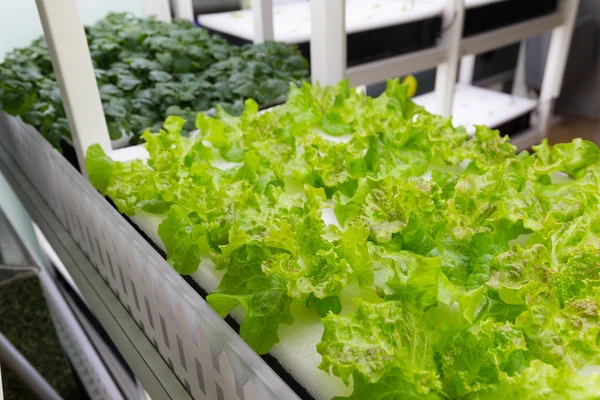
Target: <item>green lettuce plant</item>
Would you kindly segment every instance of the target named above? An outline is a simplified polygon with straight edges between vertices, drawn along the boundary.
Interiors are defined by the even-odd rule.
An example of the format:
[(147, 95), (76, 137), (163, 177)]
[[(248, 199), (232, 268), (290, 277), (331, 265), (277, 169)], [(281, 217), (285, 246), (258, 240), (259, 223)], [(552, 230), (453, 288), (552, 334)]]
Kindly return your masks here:
[[(144, 132), (149, 159), (115, 163), (97, 146), (90, 147), (85, 164), (94, 187), (112, 199), (120, 211), (131, 216), (142, 211), (165, 216), (158, 232), (171, 265), (182, 275), (196, 271), (202, 256), (209, 256), (225, 275), (206, 301), (223, 317), (241, 305), (245, 312), (239, 335), (261, 355), (278, 343), (277, 326), (295, 323), (291, 305), (300, 301), (322, 317), (324, 332), (316, 350), (322, 355), (321, 368), (355, 387), (350, 399), (594, 399), (600, 396), (600, 375), (577, 373), (600, 362), (598, 298), (600, 283), (600, 150), (592, 143), (579, 139), (552, 147), (545, 140), (530, 152), (515, 153), (515, 147), (497, 132), (479, 126), (471, 138), (462, 127), (454, 128), (449, 120), (429, 113), (409, 100), (406, 87), (392, 79), (383, 95), (374, 99), (350, 89), (346, 80), (334, 87), (304, 85), (291, 88), (285, 105), (259, 114), (257, 103), (249, 99), (241, 116), (234, 117), (218, 106), (216, 118), (199, 114), (195, 122), (199, 133), (193, 137), (180, 136), (186, 120), (170, 116), (159, 133)], [(340, 299), (353, 284), (371, 295), (355, 299), (354, 309), (343, 309)], [(327, 207), (334, 207), (335, 218), (325, 216)]]

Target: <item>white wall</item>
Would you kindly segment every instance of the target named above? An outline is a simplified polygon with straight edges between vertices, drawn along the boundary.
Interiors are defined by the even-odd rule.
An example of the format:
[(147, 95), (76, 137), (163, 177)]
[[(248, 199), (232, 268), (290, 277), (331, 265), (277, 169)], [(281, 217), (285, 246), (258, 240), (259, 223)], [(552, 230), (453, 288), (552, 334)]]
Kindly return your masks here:
[[(31, 41), (42, 35), (42, 29), (34, 0), (0, 0), (0, 60), (2, 60), (7, 52), (14, 48), (27, 46)], [(140, 16), (142, 15), (142, 0), (78, 0), (80, 15), (84, 24), (91, 24), (106, 15), (109, 11), (123, 12), (127, 11)]]

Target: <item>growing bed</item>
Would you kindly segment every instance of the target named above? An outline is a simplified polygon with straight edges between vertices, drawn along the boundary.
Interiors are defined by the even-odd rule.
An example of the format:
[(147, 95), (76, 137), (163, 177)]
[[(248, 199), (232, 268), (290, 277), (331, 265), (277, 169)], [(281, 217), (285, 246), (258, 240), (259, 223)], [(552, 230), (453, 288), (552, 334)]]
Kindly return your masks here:
[(230, 313), (240, 325), (239, 334), (258, 354), (270, 353), (308, 393), (316, 398), (350, 395), (351, 399), (438, 398), (596, 398), (600, 392), (600, 376), (593, 372), (600, 353), (597, 340), (600, 324), (596, 301), (600, 243), (598, 239), (600, 151), (593, 143), (580, 140), (552, 147), (543, 141), (532, 153), (515, 154), (513, 146), (496, 132), (479, 126), (471, 139), (465, 130), (409, 101), (405, 87), (391, 80), (385, 93), (376, 100), (354, 92), (344, 81), (335, 88), (303, 87), (292, 90), (285, 105), (259, 115), (255, 102), (246, 102), (246, 110), (239, 119), (219, 110), (215, 119), (200, 114), (196, 122), (199, 132), (190, 139), (179, 136), (184, 120), (170, 117), (159, 134), (145, 133), (146, 146), (116, 151), (107, 156), (99, 147), (90, 147), (86, 164), (92, 183), (112, 200), (154, 244), (163, 249), (175, 271), (189, 276), (208, 294), (206, 301), (224, 317)]

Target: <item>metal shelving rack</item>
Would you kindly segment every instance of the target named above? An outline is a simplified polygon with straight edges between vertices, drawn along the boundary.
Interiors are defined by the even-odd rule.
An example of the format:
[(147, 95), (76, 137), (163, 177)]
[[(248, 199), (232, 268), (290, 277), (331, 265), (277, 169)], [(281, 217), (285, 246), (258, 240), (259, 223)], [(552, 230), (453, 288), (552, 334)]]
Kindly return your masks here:
[[(528, 148), (546, 137), (555, 103), (560, 91), (579, 0), (560, 0), (558, 10), (552, 13), (507, 26), (466, 37), (462, 36), (465, 14), (469, 4), (463, 0), (445, 0), (442, 36), (436, 47), (347, 68), (344, 62), (345, 58), (344, 0), (332, 0), (325, 2), (312, 0), (311, 5), (312, 42), (311, 53), (318, 57), (318, 62), (312, 62), (312, 79), (323, 84), (333, 84), (343, 78), (348, 78), (354, 86), (379, 82), (388, 78), (437, 67), (435, 91), (436, 105), (431, 111), (450, 117), (459, 67), (461, 67), (461, 83), (470, 84), (474, 61), (474, 55), (515, 43), (548, 31), (552, 31), (549, 55), (546, 63), (541, 93), (537, 101), (535, 122), (530, 129), (515, 136), (512, 141), (520, 149)], [(263, 21), (264, 32), (257, 33), (255, 37), (272, 38), (272, 16), (267, 12), (269, 0), (253, 0), (254, 21)], [(524, 54), (522, 45), (516, 74), (523, 70)], [(521, 88), (517, 83), (513, 95), (523, 95)], [(255, 32), (260, 30), (260, 26), (254, 25)], [(177, 0), (183, 2), (190, 0)]]
[(474, 55), (515, 43), (521, 43), (513, 91), (513, 96), (523, 96), (524, 64), (525, 53), (524, 41), (528, 38), (552, 31), (552, 35), (549, 53), (544, 72), (541, 92), (537, 104), (537, 120), (529, 130), (521, 133), (511, 140), (519, 149), (528, 148), (537, 143), (547, 136), (553, 114), (554, 104), (560, 93), (569, 48), (576, 16), (579, 5), (579, 0), (560, 0), (558, 10), (554, 13), (476, 35), (461, 39), (460, 48), (460, 54), (463, 58), (461, 64), (461, 83), (471, 83), (474, 60)]
[[(0, 112), (0, 167), (14, 177), (12, 181), (26, 206), (61, 258), (94, 311), (152, 398), (183, 398), (237, 400), (299, 398), (288, 384), (261, 358), (249, 348), (230, 326), (217, 315), (202, 298), (81, 175), (32, 128), (19, 120)], [(466, 5), (460, 0), (446, 0), (443, 17), (443, 37), (436, 47), (349, 68), (345, 64), (346, 45), (344, 0), (311, 0), (311, 36), (312, 79), (323, 84), (333, 84), (346, 76), (354, 86), (437, 66), (435, 101), (438, 112), (450, 116), (460, 59), (464, 55), (480, 53), (552, 29), (553, 33), (539, 104), (539, 125), (530, 132), (517, 138), (519, 147), (527, 147), (544, 137), (560, 87), (573, 26), (579, 0), (560, 0), (560, 9), (553, 14), (466, 38), (461, 38)], [(59, 84), (80, 165), (84, 165), (84, 155), (90, 144), (99, 143), (109, 152), (111, 146), (84, 32), (78, 14), (76, 0), (36, 0)], [(271, 0), (252, 0), (257, 42), (273, 37)], [(167, 21), (170, 17), (167, 0), (147, 0), (144, 7)], [(175, 16), (192, 19), (191, 0), (171, 0)]]

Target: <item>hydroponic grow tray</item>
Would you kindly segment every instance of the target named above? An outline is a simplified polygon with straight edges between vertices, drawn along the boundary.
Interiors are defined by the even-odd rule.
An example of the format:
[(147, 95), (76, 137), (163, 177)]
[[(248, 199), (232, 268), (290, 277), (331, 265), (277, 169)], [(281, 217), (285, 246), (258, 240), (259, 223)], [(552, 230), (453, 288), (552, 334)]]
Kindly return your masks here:
[[(433, 1), (386, 0), (347, 0), (346, 5), (347, 60), (349, 66), (419, 50), (435, 46), (437, 40), (441, 32), (443, 2)], [(273, 11), (274, 40), (296, 45), (305, 57), (310, 58), (310, 46), (311, 26), (309, 1), (276, 6)], [(234, 44), (242, 44), (254, 42), (252, 10), (202, 15), (198, 17), (198, 24), (224, 37)]]
[[(338, 396), (351, 395), (352, 387), (346, 387), (340, 379), (318, 368), (321, 358), (316, 349), (323, 333), (323, 326), (318, 315), (303, 305), (292, 309), (295, 320), (294, 324), (279, 326), (280, 342), (269, 352), (273, 358), (267, 356), (266, 360), (303, 399), (313, 398), (317, 400), (323, 400)], [(203, 296), (216, 289), (225, 271), (215, 269), (214, 263), (207, 257), (202, 260), (198, 270), (185, 279)], [(165, 217), (146, 213), (139, 213), (131, 218), (124, 216), (153, 246), (166, 259), (164, 246), (158, 234), (158, 226)], [(116, 161), (147, 160), (149, 155), (143, 144), (112, 151), (109, 155)], [(360, 297), (361, 290), (357, 284), (350, 290), (339, 296), (345, 310), (352, 310), (356, 307), (353, 301), (354, 296)], [(325, 224), (338, 224), (331, 203), (322, 209)], [(233, 312), (234, 319), (228, 318), (229, 323), (237, 330), (243, 315)], [(226, 169), (239, 164), (227, 162), (214, 163), (219, 168)]]
[[(291, 325), (281, 325), (278, 330), (280, 342), (270, 351), (270, 355), (264, 358), (269, 365), (282, 376), (285, 382), (303, 398), (326, 399), (336, 396), (350, 395), (352, 388), (345, 386), (341, 380), (319, 369), (321, 357), (316, 348), (323, 334), (323, 326), (318, 315), (303, 305), (292, 307), (295, 322)], [(184, 279), (204, 297), (213, 291), (219, 284), (224, 274), (224, 270), (217, 270), (209, 257), (204, 257), (196, 271)], [(159, 224), (167, 217), (138, 211), (134, 217), (125, 217), (156, 250), (166, 259), (165, 248), (158, 234)], [(504, 95), (478, 88), (465, 87), (459, 89), (457, 93), (461, 93), (461, 100), (473, 105), (473, 100), (481, 99), (477, 103), (480, 107), (475, 113), (489, 115), (483, 111), (491, 110), (500, 107), (506, 107), (509, 101)], [(114, 161), (148, 160), (149, 154), (143, 144), (111, 151), (109, 155)], [(366, 292), (355, 285), (350, 285), (339, 295), (345, 312), (351, 312), (356, 307), (352, 300), (364, 296)], [(331, 204), (326, 204), (322, 211), (322, 220), (329, 225), (339, 225)], [(512, 107), (514, 113), (520, 114), (529, 112), (533, 101), (523, 99)], [(238, 324), (243, 318), (243, 314), (233, 311), (233, 318), (226, 319), (235, 330), (240, 329)], [(225, 170), (241, 164), (221, 160), (214, 163), (215, 167)], [(478, 120), (470, 124), (482, 124), (488, 121), (500, 123), (504, 122), (505, 116), (495, 120)], [(326, 139), (334, 141), (344, 141), (344, 137), (336, 137), (325, 135)], [(455, 125), (469, 125), (465, 121), (459, 118)]]

